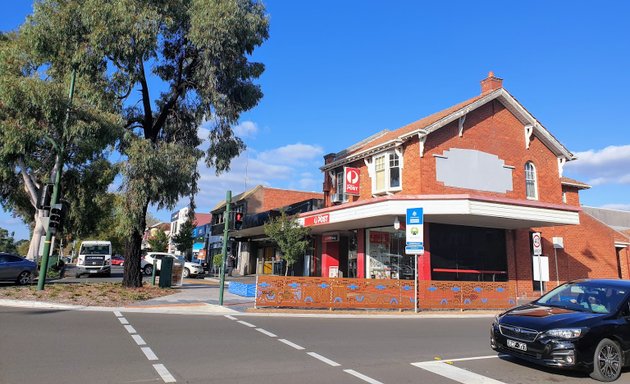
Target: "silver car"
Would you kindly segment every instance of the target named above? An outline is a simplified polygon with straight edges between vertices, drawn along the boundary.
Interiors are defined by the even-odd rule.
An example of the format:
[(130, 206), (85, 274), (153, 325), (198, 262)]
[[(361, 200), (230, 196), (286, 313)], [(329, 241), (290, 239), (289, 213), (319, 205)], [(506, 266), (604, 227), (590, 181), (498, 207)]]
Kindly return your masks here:
[(7, 253), (0, 253), (0, 281), (12, 281), (19, 285), (22, 285), (31, 283), (37, 271), (37, 264), (29, 260), (27, 260), (19, 256)]

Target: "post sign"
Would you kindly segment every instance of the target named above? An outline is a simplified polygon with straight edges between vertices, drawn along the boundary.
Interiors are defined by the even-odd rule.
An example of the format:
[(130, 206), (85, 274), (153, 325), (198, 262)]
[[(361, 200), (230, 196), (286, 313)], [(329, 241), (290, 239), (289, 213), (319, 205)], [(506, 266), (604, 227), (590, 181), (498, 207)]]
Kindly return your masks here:
[(424, 254), (423, 237), (423, 208), (409, 208), (406, 213), (406, 242), (405, 253), (413, 255)]
[(541, 234), (535, 231), (532, 235), (533, 253), (534, 256), (538, 256), (542, 255), (542, 249)]
[(360, 189), (359, 190), (360, 180), (360, 171), (358, 168), (344, 167), (344, 193), (350, 195), (359, 195)]
[(325, 224), (329, 223), (329, 214), (323, 214), (321, 215), (317, 215), (304, 218), (304, 225), (305, 227), (317, 225)]

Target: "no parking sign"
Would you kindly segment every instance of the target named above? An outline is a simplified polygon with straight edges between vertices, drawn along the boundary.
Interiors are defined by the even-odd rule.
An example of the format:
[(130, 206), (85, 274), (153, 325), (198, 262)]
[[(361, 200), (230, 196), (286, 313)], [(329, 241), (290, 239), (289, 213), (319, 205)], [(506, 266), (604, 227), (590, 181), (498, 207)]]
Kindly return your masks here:
[(535, 231), (532, 235), (533, 253), (534, 256), (538, 256), (542, 255), (542, 249), (541, 234)]

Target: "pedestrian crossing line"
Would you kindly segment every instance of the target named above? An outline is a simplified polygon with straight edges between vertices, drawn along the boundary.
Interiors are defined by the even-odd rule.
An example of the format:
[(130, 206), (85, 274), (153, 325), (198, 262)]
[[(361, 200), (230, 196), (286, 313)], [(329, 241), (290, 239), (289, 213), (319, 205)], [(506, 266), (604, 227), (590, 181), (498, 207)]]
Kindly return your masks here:
[(412, 363), (410, 364), (433, 373), (464, 384), (474, 383), (477, 384), (505, 384), (505, 383), (452, 365), (453, 362), (479, 360), (484, 359), (497, 358), (501, 355), (489, 355), (469, 358), (437, 360)]

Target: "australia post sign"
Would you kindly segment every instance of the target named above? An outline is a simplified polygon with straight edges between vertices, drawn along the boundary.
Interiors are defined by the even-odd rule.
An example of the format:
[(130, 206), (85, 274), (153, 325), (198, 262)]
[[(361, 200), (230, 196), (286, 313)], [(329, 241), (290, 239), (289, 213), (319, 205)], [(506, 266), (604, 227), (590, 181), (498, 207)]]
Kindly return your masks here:
[(359, 184), (360, 186), (360, 170), (357, 168), (344, 167), (344, 193), (350, 195), (359, 195), (360, 193)]
[(320, 215), (312, 216), (304, 218), (304, 224), (302, 224), (306, 227), (310, 226), (326, 224), (330, 222), (330, 219), (329, 214), (324, 214)]

